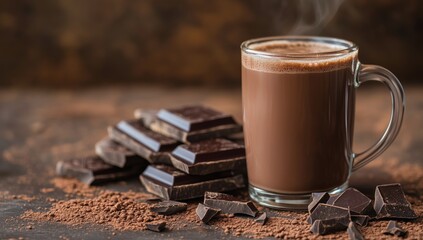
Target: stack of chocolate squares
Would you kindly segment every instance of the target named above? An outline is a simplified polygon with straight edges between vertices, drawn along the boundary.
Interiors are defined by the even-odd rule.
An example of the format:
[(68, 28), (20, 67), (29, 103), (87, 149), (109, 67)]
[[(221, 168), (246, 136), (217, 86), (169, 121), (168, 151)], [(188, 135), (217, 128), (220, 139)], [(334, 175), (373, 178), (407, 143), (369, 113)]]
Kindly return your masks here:
[(149, 192), (169, 200), (181, 200), (202, 197), (206, 191), (214, 191), (218, 192), (234, 190), (245, 187), (246, 183), (245, 149), (243, 145), (242, 126), (237, 123), (232, 116), (204, 106), (184, 106), (179, 108), (165, 109), (158, 111), (139, 109), (135, 111), (135, 119), (122, 121), (108, 128), (109, 137), (102, 140), (95, 145), (96, 155), (87, 157), (58, 162), (57, 167), (58, 175), (76, 177), (90, 185), (140, 175), (141, 182)]

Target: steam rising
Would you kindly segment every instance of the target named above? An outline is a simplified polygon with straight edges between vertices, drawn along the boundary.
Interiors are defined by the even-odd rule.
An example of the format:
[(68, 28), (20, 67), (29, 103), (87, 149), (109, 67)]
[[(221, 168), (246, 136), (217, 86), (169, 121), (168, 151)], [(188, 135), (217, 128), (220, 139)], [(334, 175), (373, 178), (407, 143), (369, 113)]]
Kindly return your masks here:
[(343, 0), (278, 0), (277, 2), (273, 2), (273, 6), (270, 7), (275, 11), (277, 11), (274, 15), (275, 25), (279, 34), (280, 33), (290, 35), (294, 35), (317, 34), (325, 27), (336, 14)]

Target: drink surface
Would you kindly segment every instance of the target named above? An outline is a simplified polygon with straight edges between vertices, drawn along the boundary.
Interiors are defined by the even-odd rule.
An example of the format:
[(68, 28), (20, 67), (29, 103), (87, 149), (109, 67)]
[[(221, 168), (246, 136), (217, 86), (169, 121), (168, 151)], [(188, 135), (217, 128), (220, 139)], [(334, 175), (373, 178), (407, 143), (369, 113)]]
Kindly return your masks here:
[[(329, 190), (341, 185), (348, 179), (350, 158), (349, 145), (352, 137), (354, 110), (354, 95), (352, 67), (355, 56), (349, 55), (324, 59), (309, 59), (293, 60), (264, 58), (243, 53), (242, 80), (244, 124), (248, 173), (250, 184), (268, 191), (279, 193), (304, 193)], [(326, 44), (319, 46), (308, 44), (290, 46), (285, 43), (278, 45), (273, 44), (257, 46), (256, 50), (277, 53), (318, 53), (324, 51), (334, 51), (334, 46)]]

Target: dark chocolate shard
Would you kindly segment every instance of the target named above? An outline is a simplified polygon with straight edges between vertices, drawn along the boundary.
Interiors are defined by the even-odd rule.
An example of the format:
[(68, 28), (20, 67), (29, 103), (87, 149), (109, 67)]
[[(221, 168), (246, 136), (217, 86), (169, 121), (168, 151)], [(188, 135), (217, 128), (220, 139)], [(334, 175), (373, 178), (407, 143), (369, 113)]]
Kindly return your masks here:
[(187, 208), (187, 203), (180, 202), (174, 201), (161, 201), (150, 207), (150, 210), (153, 212), (164, 215), (170, 215), (181, 212), (185, 211)]
[(261, 225), (265, 225), (265, 224), (267, 221), (267, 213), (265, 212), (260, 212), (262, 213), (258, 213), (258, 214), (254, 220), (257, 223)]
[(146, 226), (148, 230), (156, 232), (161, 232), (165, 229), (166, 223), (167, 222), (162, 221), (160, 222), (156, 222), (146, 223)]
[(313, 224), (313, 222), (311, 216), (309, 215), (306, 220), (307, 223), (311, 225)]
[(248, 215), (254, 217), (258, 211), (256, 207), (252, 201), (239, 201), (234, 197), (230, 195), (222, 193), (214, 192), (205, 192), (204, 197), (204, 204), (208, 206), (221, 209), (223, 213), (234, 214), (241, 214)]
[(239, 133), (232, 134), (225, 137), (225, 138), (229, 140), (237, 143), (241, 145), (245, 145), (244, 136), (243, 132), (239, 132)]
[(199, 218), (205, 223), (207, 224), (210, 220), (220, 213), (221, 210), (219, 209), (206, 206), (201, 203), (199, 203), (196, 209), (196, 213)]
[(324, 234), (338, 231), (346, 229), (348, 225), (351, 220), (350, 213), (349, 209), (331, 205), (325, 204), (320, 203), (314, 210), (310, 215), (310, 219), (313, 225), (317, 220), (320, 220), (320, 224), (319, 228), (322, 228), (321, 232)]
[(222, 113), (211, 108), (199, 105), (196, 106), (185, 106), (176, 108), (168, 109), (162, 109), (157, 113), (157, 117), (161, 120), (166, 122), (178, 128), (187, 132), (189, 131), (193, 131), (222, 125), (233, 124), (236, 122), (230, 115)]
[(238, 144), (225, 139), (218, 138), (214, 139), (206, 140), (188, 145), (187, 144), (178, 146), (170, 155), (172, 164), (175, 168), (192, 175), (204, 175), (217, 172), (228, 171), (228, 170), (245, 168), (245, 150), (244, 146)]
[(195, 176), (184, 173), (170, 166), (164, 165), (157, 165), (153, 166), (151, 165), (146, 168), (146, 170), (141, 174), (140, 179), (147, 191), (168, 200), (184, 200), (202, 197), (206, 191), (229, 191), (245, 187), (244, 175), (231, 171), (222, 172), (206, 175), (201, 175)]
[(404, 229), (399, 225), (397, 221), (391, 221), (393, 220), (389, 221), (385, 230), (383, 233), (383, 234), (390, 235), (394, 235), (400, 237), (407, 237), (408, 231)]
[(363, 227), (367, 226), (370, 219), (371, 218), (367, 215), (351, 215), (351, 220), (358, 225)]
[(162, 134), (187, 143), (213, 138), (224, 137), (233, 134), (242, 132), (242, 126), (236, 123), (234, 119), (231, 116), (203, 106), (187, 106), (173, 109), (163, 109), (158, 112), (157, 116), (147, 111), (137, 113), (146, 126), (155, 131)]
[(375, 196), (374, 208), (377, 214), (376, 219), (416, 219), (417, 217), (416, 213), (413, 210), (410, 203), (408, 202), (402, 189), (400, 184), (396, 183), (397, 184), (392, 184), (380, 185), (376, 187)]
[(356, 189), (354, 188), (349, 188), (345, 190), (345, 191), (338, 195), (336, 199), (334, 200), (333, 205), (342, 207), (347, 208), (349, 208), (352, 214), (363, 215), (364, 215), (372, 209), (372, 203), (371, 199), (366, 196)]
[(90, 156), (86, 157), (76, 158), (64, 161), (59, 161), (56, 166), (56, 171), (59, 176), (74, 177), (78, 179), (82, 182), (88, 185), (94, 185), (103, 183), (108, 182), (121, 180), (139, 175), (147, 166), (147, 162), (140, 161), (138, 165), (122, 168), (117, 167), (109, 164), (103, 161), (100, 157), (96, 156)]
[(132, 151), (123, 146), (109, 138), (105, 138), (100, 141), (96, 143), (95, 148), (96, 154), (102, 158), (105, 162), (115, 166), (123, 168), (129, 166), (138, 165), (142, 162), (147, 161), (136, 154)]
[(312, 200), (308, 206), (308, 209), (309, 213), (313, 212), (313, 211), (317, 206), (320, 203), (325, 203), (329, 200), (330, 196), (328, 193), (324, 192), (317, 192), (312, 194), (311, 196)]
[(364, 237), (362, 233), (355, 224), (354, 222), (350, 222), (347, 229), (347, 232), (350, 240), (364, 240)]
[(170, 164), (169, 152), (173, 150), (179, 143), (175, 140), (152, 131), (147, 128), (139, 121), (134, 120), (132, 121), (122, 121), (117, 125), (113, 127), (108, 127), (108, 133), (110, 138), (136, 153), (140, 156), (146, 159), (151, 163), (163, 163)]

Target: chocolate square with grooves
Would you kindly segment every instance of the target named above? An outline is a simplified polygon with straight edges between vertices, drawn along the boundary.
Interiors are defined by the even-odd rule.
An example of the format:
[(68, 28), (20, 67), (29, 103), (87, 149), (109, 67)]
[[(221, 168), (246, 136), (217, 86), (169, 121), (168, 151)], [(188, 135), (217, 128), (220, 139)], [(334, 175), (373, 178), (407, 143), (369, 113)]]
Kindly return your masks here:
[(169, 109), (163, 109), (158, 112), (157, 117), (161, 120), (166, 122), (186, 132), (199, 130), (213, 127), (221, 125), (234, 124), (236, 123), (233, 118), (229, 115), (222, 113), (208, 107), (198, 105), (196, 106), (186, 106), (177, 108)]

